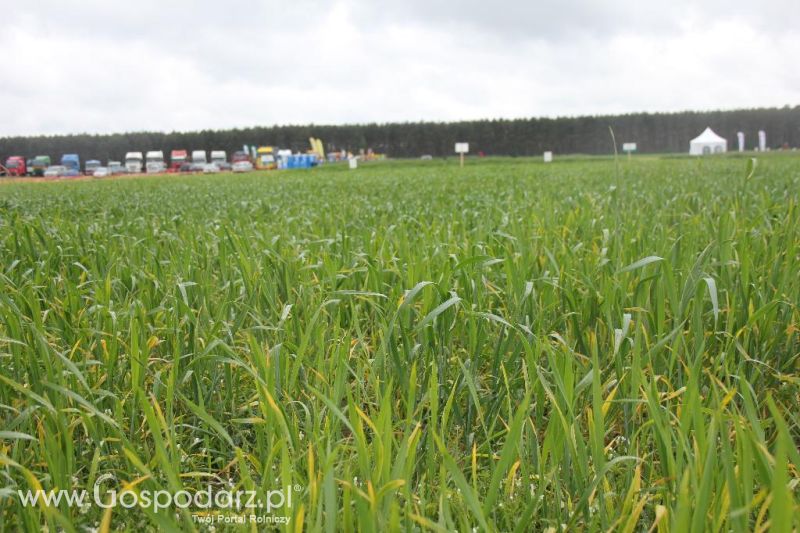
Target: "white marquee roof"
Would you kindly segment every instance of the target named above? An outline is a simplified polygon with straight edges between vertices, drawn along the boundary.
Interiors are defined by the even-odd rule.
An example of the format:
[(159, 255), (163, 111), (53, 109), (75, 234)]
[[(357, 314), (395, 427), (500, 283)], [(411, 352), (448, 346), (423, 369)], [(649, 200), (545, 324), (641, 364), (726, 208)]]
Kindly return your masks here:
[(708, 126), (699, 136), (691, 140), (691, 143), (703, 143), (707, 144), (712, 143), (727, 143), (726, 139), (723, 138), (718, 135)]

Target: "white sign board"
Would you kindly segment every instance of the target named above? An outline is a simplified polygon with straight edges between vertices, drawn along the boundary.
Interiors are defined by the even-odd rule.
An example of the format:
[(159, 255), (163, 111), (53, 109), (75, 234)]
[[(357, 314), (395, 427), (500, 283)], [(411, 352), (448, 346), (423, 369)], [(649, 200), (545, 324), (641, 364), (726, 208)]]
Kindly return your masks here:
[(637, 144), (634, 142), (626, 142), (625, 144), (624, 142), (622, 147), (624, 152), (633, 152), (637, 150)]
[(469, 151), (469, 143), (463, 142), (458, 142), (460, 143), (455, 143), (455, 152), (461, 154), (468, 153)]
[(358, 162), (357, 158), (354, 157), (349, 159), (349, 169), (357, 169), (358, 163)]
[(553, 158), (553, 154), (552, 151), (545, 151), (543, 155), (543, 158), (545, 163), (548, 163), (552, 162)]

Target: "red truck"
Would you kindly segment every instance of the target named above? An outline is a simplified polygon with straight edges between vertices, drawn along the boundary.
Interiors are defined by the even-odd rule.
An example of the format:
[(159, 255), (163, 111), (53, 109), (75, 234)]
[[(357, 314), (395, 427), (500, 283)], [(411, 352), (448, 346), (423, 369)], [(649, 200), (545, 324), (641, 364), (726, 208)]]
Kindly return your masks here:
[(7, 158), (4, 166), (7, 170), (8, 176), (23, 176), (27, 175), (27, 167), (25, 158), (21, 156), (11, 156)]
[(180, 171), (181, 165), (188, 162), (188, 154), (186, 150), (172, 150), (170, 156), (170, 163), (169, 172), (176, 172)]

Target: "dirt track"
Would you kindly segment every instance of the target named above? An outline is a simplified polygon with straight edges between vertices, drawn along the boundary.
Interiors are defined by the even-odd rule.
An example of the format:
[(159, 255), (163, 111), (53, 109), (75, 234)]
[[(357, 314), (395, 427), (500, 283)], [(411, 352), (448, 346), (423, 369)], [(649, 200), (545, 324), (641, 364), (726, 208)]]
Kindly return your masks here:
[[(199, 175), (203, 172), (184, 172), (182, 173), (152, 173), (122, 174), (100, 178), (91, 176), (59, 177), (8, 177), (6, 176), (0, 177), (0, 184), (25, 183), (45, 183), (74, 181), (112, 180), (127, 179), (133, 179), (149, 177), (153, 178), (158, 177), (183, 176)], [(225, 173), (220, 171), (218, 174)]]

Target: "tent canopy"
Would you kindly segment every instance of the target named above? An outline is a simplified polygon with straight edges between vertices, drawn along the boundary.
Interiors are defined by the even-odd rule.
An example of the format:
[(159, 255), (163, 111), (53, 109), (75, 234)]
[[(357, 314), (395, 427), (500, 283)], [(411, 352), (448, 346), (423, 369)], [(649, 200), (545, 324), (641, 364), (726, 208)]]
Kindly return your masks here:
[(727, 143), (726, 139), (723, 138), (718, 135), (708, 126), (700, 135), (691, 141), (693, 143), (712, 143), (717, 142)]
[(702, 155), (708, 153), (718, 153), (727, 151), (727, 140), (719, 136), (708, 126), (699, 136), (690, 141), (690, 155)]

